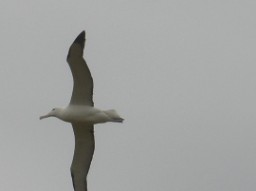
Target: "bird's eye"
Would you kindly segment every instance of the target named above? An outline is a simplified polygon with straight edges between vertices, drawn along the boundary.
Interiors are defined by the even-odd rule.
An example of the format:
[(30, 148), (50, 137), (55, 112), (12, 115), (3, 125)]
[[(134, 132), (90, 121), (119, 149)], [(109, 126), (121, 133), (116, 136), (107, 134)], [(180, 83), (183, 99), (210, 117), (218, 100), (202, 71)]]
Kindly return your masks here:
[(55, 111), (55, 108), (53, 108), (52, 111)]

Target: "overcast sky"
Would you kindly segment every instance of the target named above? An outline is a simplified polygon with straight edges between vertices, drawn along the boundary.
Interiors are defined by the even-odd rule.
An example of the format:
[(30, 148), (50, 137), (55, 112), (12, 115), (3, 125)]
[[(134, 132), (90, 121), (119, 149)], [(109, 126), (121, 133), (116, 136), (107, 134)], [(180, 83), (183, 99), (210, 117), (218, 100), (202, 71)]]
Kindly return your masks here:
[(142, 0), (132, 1), (124, 0), (96, 1), (44, 0), (0, 1), (0, 61), (1, 65), (0, 76), (0, 120), (0, 190), (9, 191), (69, 191), (73, 189), (69, 170), (73, 155), (74, 141), (71, 125), (53, 118), (41, 121), (38, 117), (54, 107), (68, 105), (72, 89), (72, 77), (66, 59), (68, 48), (82, 30), (86, 30), (87, 38), (84, 55), (94, 79), (94, 101), (96, 107), (104, 109), (116, 109), (125, 120), (123, 124), (102, 124), (95, 127), (96, 148), (88, 179), (89, 191), (237, 191), (256, 190), (256, 130), (255, 126), (256, 68), (256, 29), (255, 18), (256, 2), (247, 0), (195, 0), (191, 1), (185, 0)]

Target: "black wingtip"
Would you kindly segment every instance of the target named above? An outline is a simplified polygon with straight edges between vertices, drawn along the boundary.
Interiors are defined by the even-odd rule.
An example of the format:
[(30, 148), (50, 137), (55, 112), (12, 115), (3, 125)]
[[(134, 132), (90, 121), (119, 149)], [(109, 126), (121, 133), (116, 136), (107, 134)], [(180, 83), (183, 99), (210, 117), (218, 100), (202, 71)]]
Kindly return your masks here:
[(80, 44), (79, 45), (83, 48), (84, 48), (85, 38), (85, 31), (82, 31), (77, 37), (74, 41), (74, 43)]

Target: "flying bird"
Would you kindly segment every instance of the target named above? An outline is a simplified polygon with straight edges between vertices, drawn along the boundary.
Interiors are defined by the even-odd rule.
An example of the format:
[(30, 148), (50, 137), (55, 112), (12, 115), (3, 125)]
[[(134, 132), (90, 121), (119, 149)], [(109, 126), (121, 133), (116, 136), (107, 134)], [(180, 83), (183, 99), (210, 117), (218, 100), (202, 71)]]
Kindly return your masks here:
[(93, 79), (91, 75), (90, 71), (83, 57), (83, 53), (85, 42), (85, 31), (82, 31), (77, 37), (72, 44), (69, 49), (67, 57), (67, 61), (70, 67), (72, 73), (73, 79), (73, 90), (70, 102), (67, 107), (63, 108), (54, 108), (47, 114), (39, 117), (41, 119), (51, 117), (55, 117), (63, 121), (71, 123), (73, 128), (75, 140), (75, 147), (74, 154), (70, 170), (74, 189), (76, 191), (87, 191), (87, 176), (93, 156), (94, 151), (95, 147), (94, 132), (94, 124), (100, 123), (111, 122), (123, 122), (123, 118), (120, 117), (115, 110), (101, 110), (94, 107), (93, 96)]

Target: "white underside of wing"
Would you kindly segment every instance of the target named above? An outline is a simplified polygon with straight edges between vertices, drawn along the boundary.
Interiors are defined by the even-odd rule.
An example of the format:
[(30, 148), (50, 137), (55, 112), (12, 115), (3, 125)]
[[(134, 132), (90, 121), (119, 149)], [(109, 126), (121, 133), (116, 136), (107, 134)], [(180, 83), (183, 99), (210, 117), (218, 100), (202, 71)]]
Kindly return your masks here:
[(84, 59), (83, 58), (83, 50), (82, 48), (79, 44), (75, 43), (73, 44), (72, 44), (70, 48), (69, 53), (67, 60), (71, 69), (72, 74), (74, 83), (72, 96), (71, 99), (70, 104), (89, 105), (93, 105), (92, 97), (93, 95), (93, 79), (92, 79), (90, 71)]
[(86, 179), (91, 163), (92, 160), (95, 147), (94, 134), (93, 129), (93, 125), (88, 125), (76, 123), (71, 124), (73, 127), (75, 139), (75, 147), (74, 154), (71, 167), (71, 175), (72, 177), (73, 185), (76, 191), (82, 191), (87, 190), (87, 183)]

